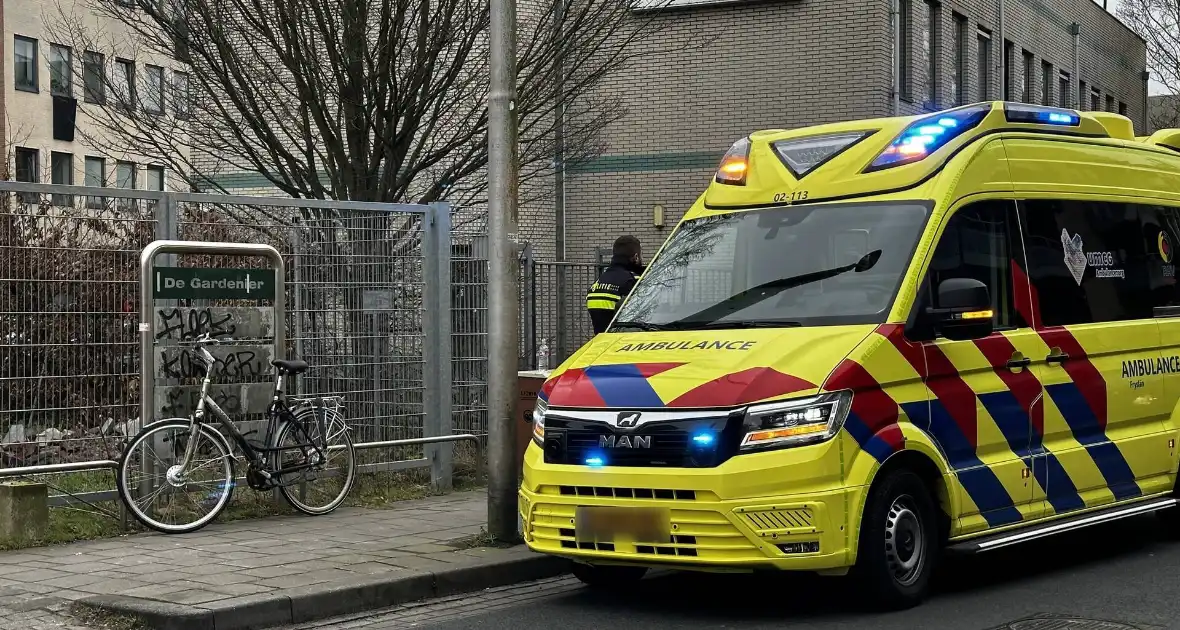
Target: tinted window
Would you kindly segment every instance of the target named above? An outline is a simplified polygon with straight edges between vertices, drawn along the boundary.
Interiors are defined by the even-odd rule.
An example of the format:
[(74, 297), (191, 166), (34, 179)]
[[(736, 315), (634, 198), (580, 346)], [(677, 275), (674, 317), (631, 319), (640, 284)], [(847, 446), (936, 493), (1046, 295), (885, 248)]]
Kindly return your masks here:
[(1180, 294), (1177, 290), (1176, 277), (1176, 249), (1180, 244), (1180, 208), (1141, 205), (1137, 208), (1149, 252), (1147, 274), (1153, 306), (1180, 306)]
[(1015, 206), (1013, 202), (996, 200), (977, 203), (965, 207), (954, 213), (940, 238), (927, 273), (933, 303), (938, 307), (937, 288), (942, 281), (955, 278), (968, 278), (981, 281), (989, 288), (995, 313), (994, 325), (1000, 330), (1028, 326), (1017, 312), (1013, 297), (1012, 262), (1018, 255), (1019, 247), (1014, 247)]
[(1023, 202), (1029, 277), (1038, 295), (1042, 322), (1047, 326), (1152, 318), (1153, 303), (1149, 267), (1160, 262), (1154, 235), (1148, 238), (1135, 205), (1106, 202), (1036, 200)]

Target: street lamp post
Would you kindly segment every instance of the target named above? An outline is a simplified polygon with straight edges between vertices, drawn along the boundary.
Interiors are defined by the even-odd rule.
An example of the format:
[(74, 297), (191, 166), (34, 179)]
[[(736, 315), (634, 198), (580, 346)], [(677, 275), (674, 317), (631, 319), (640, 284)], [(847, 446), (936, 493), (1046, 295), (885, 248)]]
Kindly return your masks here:
[(517, 478), (515, 456), (515, 437), (516, 377), (518, 365), (519, 325), (517, 316), (518, 280), (517, 243), (517, 212), (518, 185), (516, 97), (516, 0), (490, 0), (490, 56), (488, 200), (489, 228), (488, 372), (488, 532), (494, 539), (515, 540), (518, 534), (516, 508)]

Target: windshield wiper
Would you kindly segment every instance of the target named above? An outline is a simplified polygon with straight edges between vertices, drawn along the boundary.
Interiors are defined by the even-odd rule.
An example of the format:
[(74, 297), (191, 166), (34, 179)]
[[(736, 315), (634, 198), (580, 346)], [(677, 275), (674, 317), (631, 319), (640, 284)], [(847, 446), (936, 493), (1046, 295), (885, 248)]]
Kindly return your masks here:
[(879, 248), (868, 253), (855, 263), (826, 270), (777, 279), (749, 288), (699, 312), (672, 323), (678, 325), (697, 326), (714, 322), (725, 316), (745, 309), (789, 289), (834, 277), (852, 271), (859, 273), (871, 269), (880, 258), (882, 252)]
[[(697, 324), (691, 328), (704, 329), (737, 329), (760, 328), (790, 328), (803, 326), (802, 322), (791, 320), (763, 319), (749, 320), (718, 320)], [(686, 328), (689, 323), (685, 322)]]
[(657, 324), (645, 322), (631, 321), (622, 321), (613, 323), (610, 327), (610, 331), (615, 331), (622, 328), (632, 328), (644, 331), (663, 331), (680, 329), (679, 327), (666, 324)]

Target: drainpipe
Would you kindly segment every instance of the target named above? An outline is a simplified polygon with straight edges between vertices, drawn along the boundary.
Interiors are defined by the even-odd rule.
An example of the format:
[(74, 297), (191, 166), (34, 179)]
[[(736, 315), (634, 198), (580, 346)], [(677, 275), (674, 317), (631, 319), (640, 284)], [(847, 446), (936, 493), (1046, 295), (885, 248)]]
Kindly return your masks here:
[(1149, 120), (1149, 109), (1150, 105), (1149, 96), (1150, 71), (1145, 70), (1141, 73), (1142, 85), (1143, 106), (1142, 113), (1142, 135), (1148, 135), (1154, 131)]
[(1075, 109), (1082, 110), (1080, 99), (1080, 25), (1076, 22), (1071, 25), (1071, 33), (1073, 40), (1073, 74), (1070, 88)]
[(900, 0), (891, 0), (890, 10), (892, 37), (892, 111), (894, 116), (900, 116), (900, 97), (901, 57), (899, 53), (901, 43), (900, 22)]

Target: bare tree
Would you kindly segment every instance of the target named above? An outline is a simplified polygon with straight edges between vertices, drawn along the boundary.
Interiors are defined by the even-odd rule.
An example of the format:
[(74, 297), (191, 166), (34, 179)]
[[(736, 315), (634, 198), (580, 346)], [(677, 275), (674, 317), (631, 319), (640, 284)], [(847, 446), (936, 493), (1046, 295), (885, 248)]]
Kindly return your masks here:
[[(54, 37), (81, 51), (102, 52), (107, 59), (145, 57), (177, 59), (183, 70), (130, 90), (116, 69), (106, 107), (82, 107), (80, 115), (93, 123), (85, 141), (115, 154), (135, 154), (165, 164), (201, 189), (221, 189), (215, 174), (228, 171), (257, 173), (277, 189), (293, 197), (424, 203), (447, 199), (459, 205), (481, 202), (486, 187), (488, 62), (485, 37), (489, 18), (486, 0), (135, 0), (124, 0), (59, 0), (55, 15), (47, 19)], [(630, 0), (539, 0), (521, 5), (517, 112), (521, 126), (521, 168), (524, 181), (551, 171), (554, 155), (555, 106), (564, 105), (564, 149), (566, 165), (593, 157), (602, 151), (600, 130), (625, 114), (620, 102), (597, 87), (639, 54), (667, 53), (692, 44), (682, 40), (652, 46), (649, 38), (658, 28), (655, 18), (631, 12)], [(79, 7), (97, 14), (116, 26), (107, 31), (76, 17)]]
[[(1164, 86), (1167, 91), (1174, 95), (1180, 94), (1180, 0), (1121, 0), (1118, 12), (1123, 21), (1147, 41), (1147, 69), (1155, 80)], [(1150, 113), (1152, 128), (1169, 128), (1180, 127), (1180, 98), (1166, 99)]]

